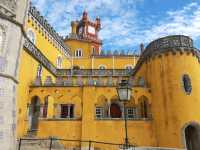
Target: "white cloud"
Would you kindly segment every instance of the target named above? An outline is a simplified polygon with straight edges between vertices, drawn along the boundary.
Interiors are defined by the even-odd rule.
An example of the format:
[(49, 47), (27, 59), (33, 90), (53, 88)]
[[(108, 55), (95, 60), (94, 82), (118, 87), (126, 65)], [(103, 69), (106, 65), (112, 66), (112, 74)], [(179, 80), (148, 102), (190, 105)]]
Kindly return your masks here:
[(182, 34), (191, 36), (194, 40), (196, 40), (200, 38), (200, 5), (197, 5), (199, 4), (193, 2), (184, 7), (182, 10), (172, 11), (167, 12), (168, 16), (157, 24), (153, 26), (152, 27), (151, 29), (143, 31), (145, 36), (144, 40), (145, 42), (149, 42), (149, 41), (157, 38), (163, 36), (175, 34)]
[(102, 29), (100, 32), (100, 36), (103, 40), (106, 48), (108, 47), (112, 49), (129, 49), (133, 48), (137, 46), (141, 43), (148, 43), (153, 40), (163, 36), (175, 34), (182, 34), (191, 36), (193, 39), (198, 40), (200, 39), (200, 5), (194, 2), (187, 5), (180, 10), (174, 10), (166, 12), (164, 19), (161, 15), (159, 20), (155, 20), (155, 16), (153, 15), (148, 16), (148, 18), (143, 18), (139, 17), (140, 12), (138, 12), (137, 8), (137, 4), (142, 4), (144, 0), (77, 0), (32, 0), (38, 9), (43, 12), (43, 13), (50, 23), (50, 24), (54, 26), (57, 32), (61, 34), (62, 36), (67, 35), (70, 31), (70, 24), (72, 20), (76, 20), (80, 18), (84, 9), (86, 9), (91, 17), (91, 19), (95, 19), (95, 17), (100, 16), (102, 24)]

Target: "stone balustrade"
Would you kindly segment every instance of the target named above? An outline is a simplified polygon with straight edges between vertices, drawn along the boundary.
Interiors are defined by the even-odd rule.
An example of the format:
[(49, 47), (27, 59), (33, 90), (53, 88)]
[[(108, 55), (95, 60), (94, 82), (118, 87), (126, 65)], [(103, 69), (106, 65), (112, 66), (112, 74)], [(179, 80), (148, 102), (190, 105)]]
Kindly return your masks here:
[[(101, 86), (108, 86), (106, 87), (118, 86), (119, 82), (122, 80), (122, 77), (111, 77), (113, 76), (104, 77), (98, 76), (100, 77), (91, 77), (93, 76), (84, 77), (80, 76), (76, 77), (68, 76), (66, 79), (64, 76), (64, 78), (60, 76), (55, 79), (55, 81), (54, 83), (51, 76), (47, 76), (43, 84), (40, 77), (36, 77), (32, 84), (32, 86), (37, 86), (35, 87), (42, 86), (49, 86), (54, 87), (52, 86), (58, 87), (62, 87), (79, 86)], [(144, 80), (141, 84), (141, 79), (135, 79), (131, 77), (127, 78), (127, 79), (130, 85), (136, 87), (148, 87), (146, 82)]]
[(57, 76), (131, 76), (131, 75), (133, 71), (132, 69), (103, 69), (105, 70), (97, 69), (57, 69)]

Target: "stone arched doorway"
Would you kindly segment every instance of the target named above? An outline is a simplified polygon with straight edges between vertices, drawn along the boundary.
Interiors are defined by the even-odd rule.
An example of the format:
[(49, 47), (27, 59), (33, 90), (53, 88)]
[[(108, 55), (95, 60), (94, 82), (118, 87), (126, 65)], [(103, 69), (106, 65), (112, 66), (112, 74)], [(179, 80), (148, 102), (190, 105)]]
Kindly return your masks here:
[(121, 109), (119, 105), (115, 103), (112, 103), (110, 107), (110, 114), (111, 118), (121, 118), (122, 117), (122, 113)]
[(195, 123), (196, 124), (190, 124), (186, 127), (184, 131), (185, 135), (185, 142), (187, 150), (200, 150), (200, 125), (199, 125)]
[(40, 114), (40, 100), (38, 96), (35, 96), (31, 99), (31, 103), (29, 107), (29, 127), (30, 131), (36, 131), (38, 128), (38, 121)]

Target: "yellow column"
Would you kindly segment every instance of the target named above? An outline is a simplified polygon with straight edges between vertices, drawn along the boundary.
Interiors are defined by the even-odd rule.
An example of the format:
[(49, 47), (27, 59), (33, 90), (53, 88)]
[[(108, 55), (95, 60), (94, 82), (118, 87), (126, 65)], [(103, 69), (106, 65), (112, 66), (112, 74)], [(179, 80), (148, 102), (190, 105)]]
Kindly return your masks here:
[(54, 98), (52, 96), (48, 96), (48, 109), (47, 118), (53, 118), (54, 114)]

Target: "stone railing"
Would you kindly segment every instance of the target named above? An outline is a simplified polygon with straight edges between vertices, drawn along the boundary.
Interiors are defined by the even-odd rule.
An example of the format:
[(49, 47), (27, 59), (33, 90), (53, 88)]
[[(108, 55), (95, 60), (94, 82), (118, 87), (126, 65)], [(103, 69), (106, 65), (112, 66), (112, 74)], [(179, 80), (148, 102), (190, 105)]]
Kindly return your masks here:
[(133, 70), (132, 69), (128, 70), (130, 69), (107, 69), (103, 70), (99, 69), (57, 69), (57, 76), (130, 76), (133, 72)]
[(72, 39), (80, 40), (87, 41), (93, 40), (94, 41), (98, 43), (102, 43), (102, 40), (96, 38), (90, 37), (82, 37), (76, 34), (73, 34), (71, 33), (67, 36), (66, 36), (65, 40)]
[(31, 55), (37, 60), (48, 70), (54, 75), (56, 76), (56, 71), (57, 73), (56, 67), (47, 59), (35, 45), (31, 42), (29, 41), (31, 40), (25, 39), (24, 47), (27, 52)]
[(4, 14), (9, 16), (14, 17), (16, 13), (16, 0), (0, 0), (0, 12)]
[(171, 35), (173, 36), (169, 36), (158, 39), (150, 43), (142, 53), (139, 60), (138, 61), (136, 66), (135, 67), (133, 74), (134, 75), (140, 67), (144, 61), (148, 59), (153, 56), (159, 55), (165, 53), (170, 52), (174, 53), (179, 52), (181, 53), (186, 52), (192, 52), (199, 60), (200, 62), (200, 54), (199, 50), (194, 47), (193, 45), (193, 41), (190, 37), (182, 35)]
[[(85, 78), (81, 76), (75, 77), (68, 76), (67, 79), (65, 76), (64, 78), (60, 76), (55, 78), (57, 79), (55, 81), (54, 83), (51, 76), (47, 76), (43, 84), (40, 77), (36, 77), (36, 79), (34, 80), (32, 85), (35, 86), (41, 86), (62, 87), (65, 86), (63, 87), (79, 86), (77, 87), (84, 86), (97, 86), (116, 87), (121, 82), (122, 78), (123, 77), (111, 77), (113, 76), (105, 77), (100, 77), (102, 76), (96, 77), (91, 77), (93, 76), (85, 77)], [(126, 77), (125, 77), (128, 81), (130, 86), (136, 87), (149, 88), (148, 84), (145, 82), (143, 82), (141, 83), (131, 77), (132, 78)]]

